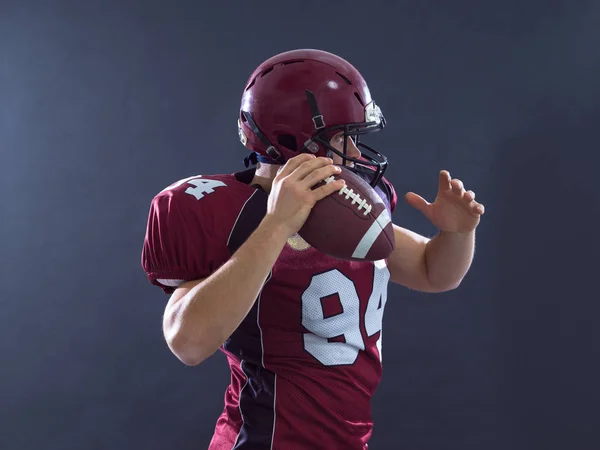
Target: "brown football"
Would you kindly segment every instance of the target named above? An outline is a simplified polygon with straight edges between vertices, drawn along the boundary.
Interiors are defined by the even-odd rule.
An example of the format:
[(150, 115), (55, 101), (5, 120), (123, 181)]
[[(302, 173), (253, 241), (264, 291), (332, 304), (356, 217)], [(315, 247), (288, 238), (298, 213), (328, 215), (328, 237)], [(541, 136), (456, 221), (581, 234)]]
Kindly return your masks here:
[(306, 242), (319, 251), (339, 259), (362, 261), (375, 261), (387, 258), (395, 248), (395, 243), (391, 217), (390, 213), (380, 196), (368, 183), (346, 167), (341, 166), (341, 172), (330, 177), (314, 187), (315, 188), (339, 178), (345, 179), (345, 185), (343, 189), (335, 192), (316, 203), (305, 223), (298, 233)]

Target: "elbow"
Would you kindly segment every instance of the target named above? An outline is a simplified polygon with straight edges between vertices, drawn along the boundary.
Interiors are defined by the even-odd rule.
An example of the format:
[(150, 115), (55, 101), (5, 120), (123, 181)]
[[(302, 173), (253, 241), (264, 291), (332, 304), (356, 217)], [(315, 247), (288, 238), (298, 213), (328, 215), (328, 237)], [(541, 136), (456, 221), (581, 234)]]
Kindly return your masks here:
[(204, 346), (193, 343), (184, 337), (177, 336), (166, 339), (168, 347), (175, 356), (184, 364), (191, 367), (199, 365), (215, 353), (216, 350), (211, 351), (204, 348)]
[(197, 366), (214, 354), (219, 347), (212, 348), (207, 333), (202, 325), (198, 324), (191, 325), (190, 320), (185, 320), (181, 315), (180, 309), (176, 307), (167, 307), (163, 319), (163, 335), (169, 349), (182, 363), (188, 366)]
[(456, 290), (461, 284), (464, 278), (464, 275), (450, 283), (448, 283), (445, 290), (448, 291)]
[(188, 356), (181, 354), (175, 354), (180, 361), (184, 364), (189, 367), (194, 367), (199, 365), (207, 359), (206, 357), (202, 357), (202, 356), (199, 357), (191, 355), (192, 356)]
[(439, 292), (447, 292), (455, 290), (460, 286), (460, 282), (456, 284), (451, 284), (439, 289)]
[(194, 367), (199, 365), (207, 359), (207, 358), (200, 356), (191, 355), (187, 355), (183, 353), (179, 353), (173, 352), (178, 359), (185, 365), (189, 367)]
[(184, 364), (191, 367), (199, 365), (215, 353), (217, 349), (206, 345), (204, 339), (192, 339), (184, 333), (180, 331), (169, 330), (165, 330), (165, 339), (169, 348), (174, 355)]
[(462, 281), (462, 279), (456, 282), (437, 285), (431, 284), (430, 282), (429, 291), (430, 292), (435, 293), (439, 293), (448, 292), (454, 290), (456, 290), (460, 285)]

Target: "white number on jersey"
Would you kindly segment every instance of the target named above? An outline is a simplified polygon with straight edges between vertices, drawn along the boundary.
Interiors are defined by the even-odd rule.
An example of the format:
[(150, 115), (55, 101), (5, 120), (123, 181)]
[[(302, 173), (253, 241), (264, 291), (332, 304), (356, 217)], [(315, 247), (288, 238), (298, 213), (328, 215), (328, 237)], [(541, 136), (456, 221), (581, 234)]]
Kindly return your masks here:
[[(310, 333), (304, 333), (304, 348), (319, 361), (326, 366), (343, 365), (350, 365), (355, 362), (360, 351), (365, 349), (365, 344), (361, 333), (360, 302), (354, 283), (337, 269), (313, 276), (310, 284), (302, 296), (302, 324)], [(387, 300), (387, 287), (390, 275), (386, 263), (377, 261), (374, 265), (373, 289), (368, 301), (367, 307), (364, 317), (366, 336), (370, 337), (382, 330), (383, 311)], [(321, 299), (336, 294), (338, 295), (342, 308), (342, 312), (330, 317), (325, 317), (322, 305)], [(343, 336), (345, 342), (331, 342), (327, 339)], [(382, 356), (381, 351), (381, 332), (377, 342), (380, 360)]]
[(185, 193), (195, 196), (198, 201), (203, 198), (205, 194), (209, 194), (214, 192), (214, 189), (218, 187), (227, 186), (224, 182), (218, 180), (206, 179), (202, 178), (199, 174), (199, 176), (190, 177), (179, 181), (163, 190), (163, 191), (174, 189), (180, 186), (185, 183), (193, 185), (195, 187), (190, 187), (186, 189)]

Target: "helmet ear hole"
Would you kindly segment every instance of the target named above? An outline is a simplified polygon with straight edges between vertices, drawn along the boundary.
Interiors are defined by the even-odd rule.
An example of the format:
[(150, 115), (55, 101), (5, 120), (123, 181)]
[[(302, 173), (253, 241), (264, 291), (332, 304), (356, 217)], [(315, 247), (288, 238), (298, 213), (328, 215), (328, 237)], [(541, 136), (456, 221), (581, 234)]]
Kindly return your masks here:
[(278, 135), (278, 144), (290, 150), (294, 151), (298, 151), (297, 142), (296, 137), (292, 135), (288, 134), (282, 134)]

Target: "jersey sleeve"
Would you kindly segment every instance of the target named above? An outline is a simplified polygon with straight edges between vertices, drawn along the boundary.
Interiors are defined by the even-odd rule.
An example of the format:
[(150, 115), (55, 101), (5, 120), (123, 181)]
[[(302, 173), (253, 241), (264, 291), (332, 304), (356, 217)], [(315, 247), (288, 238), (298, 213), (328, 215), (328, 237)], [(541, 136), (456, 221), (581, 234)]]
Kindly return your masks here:
[(397, 203), (397, 196), (396, 192), (392, 183), (384, 177), (383, 178), (383, 183), (386, 188), (388, 198), (389, 202), (390, 210), (393, 213), (396, 207)]
[(151, 283), (160, 287), (168, 294), (172, 293), (178, 285), (184, 282), (207, 277), (224, 263), (230, 256), (226, 241), (215, 225), (219, 216), (219, 209), (214, 207), (214, 201), (197, 201), (194, 197), (176, 190), (161, 193), (152, 200), (148, 216), (147, 228), (142, 251), (142, 266)]
[(394, 188), (391, 182), (384, 177), (382, 177), (375, 188), (375, 190), (380, 196), (389, 211), (391, 215), (394, 211), (397, 204), (397, 196)]

